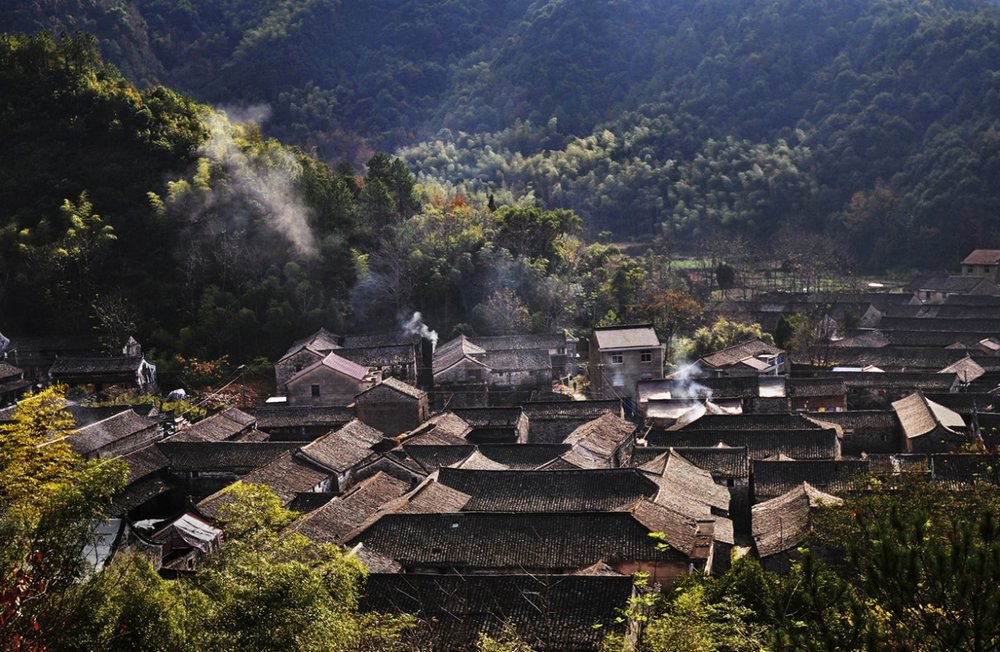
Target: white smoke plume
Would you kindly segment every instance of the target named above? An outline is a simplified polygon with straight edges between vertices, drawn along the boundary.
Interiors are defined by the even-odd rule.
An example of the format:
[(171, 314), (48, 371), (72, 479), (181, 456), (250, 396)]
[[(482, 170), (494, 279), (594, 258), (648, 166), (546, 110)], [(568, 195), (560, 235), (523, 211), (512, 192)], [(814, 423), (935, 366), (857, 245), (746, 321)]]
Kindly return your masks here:
[(226, 170), (232, 193), (258, 205), (268, 217), (271, 226), (286, 237), (301, 256), (314, 256), (319, 252), (316, 239), (309, 225), (310, 210), (299, 196), (293, 180), (301, 173), (301, 166), (288, 152), (276, 148), (268, 152), (267, 165), (250, 159), (235, 143), (231, 129), (233, 123), (253, 122), (258, 123), (268, 117), (269, 109), (265, 106), (256, 106), (243, 109), (228, 109), (225, 114), (209, 114), (205, 120), (210, 136), (201, 149), (201, 154), (219, 164)]
[(436, 331), (432, 330), (423, 322), (421, 313), (418, 311), (413, 313), (412, 317), (402, 324), (403, 330), (408, 333), (412, 334), (416, 334), (430, 341), (432, 345), (432, 349), (436, 347), (438, 340), (438, 335)]
[(699, 383), (695, 379), (702, 376), (700, 369), (692, 363), (682, 360), (678, 365), (678, 370), (668, 376), (671, 381), (671, 398), (690, 398), (711, 400), (713, 395), (713, 389)]

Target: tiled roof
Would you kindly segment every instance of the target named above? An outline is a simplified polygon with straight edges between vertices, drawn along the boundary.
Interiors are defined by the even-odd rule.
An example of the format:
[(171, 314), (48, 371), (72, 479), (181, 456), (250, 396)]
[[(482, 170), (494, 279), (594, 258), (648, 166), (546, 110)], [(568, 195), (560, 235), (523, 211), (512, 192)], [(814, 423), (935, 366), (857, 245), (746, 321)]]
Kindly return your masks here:
[(956, 429), (965, 429), (965, 422), (958, 413), (926, 399), (921, 393), (917, 392), (892, 403), (893, 409), (896, 413), (902, 427), (904, 435), (908, 438), (918, 437), (932, 431), (940, 426), (957, 434)]
[(353, 420), (353, 410), (343, 406), (261, 406), (250, 411), (257, 419), (259, 428), (266, 431), (270, 428), (283, 428), (316, 426), (339, 427)]
[(337, 355), (369, 368), (392, 366), (407, 366), (416, 364), (416, 358), (414, 348), (411, 344), (390, 346), (355, 348), (341, 348), (336, 351)]
[(460, 462), (476, 452), (476, 446), (469, 444), (422, 445), (418, 443), (411, 445), (408, 441), (403, 447), (407, 454), (415, 460), (425, 471), (430, 472), (442, 467), (451, 466)]
[[(852, 336), (830, 342), (830, 346), (835, 347), (876, 348), (880, 348), (895, 343), (890, 337), (878, 330), (868, 330)], [(832, 352), (831, 356), (836, 357), (836, 352)]]
[(986, 318), (941, 318), (919, 317), (883, 317), (879, 323), (879, 328), (891, 336), (891, 332), (896, 330), (907, 331), (970, 333), (995, 333), (1000, 332), (1000, 318), (995, 316)]
[(570, 419), (587, 418), (596, 418), (607, 412), (621, 415), (622, 408), (620, 399), (610, 400), (558, 401), (530, 402), (522, 404), (522, 409), (529, 419), (538, 418), (548, 419), (565, 418)]
[(499, 639), (509, 625), (534, 650), (596, 650), (608, 632), (623, 633), (625, 626), (620, 616), (633, 592), (630, 576), (526, 575), (373, 574), (367, 579), (365, 596), (360, 604), (363, 611), (415, 615), (419, 622), (426, 623), (430, 647), (436, 650), (470, 650), (476, 647), (480, 633)]
[(843, 377), (835, 377), (801, 378), (786, 378), (785, 383), (785, 394), (789, 397), (797, 398), (802, 397), (825, 396), (842, 395), (846, 394), (846, 387)]
[(298, 448), (299, 444), (283, 442), (202, 441), (174, 441), (172, 438), (158, 443), (156, 447), (169, 461), (171, 470), (179, 472), (211, 472), (230, 471), (244, 474), (268, 464), (284, 453)]
[(125, 455), (120, 458), (128, 464), (129, 470), (128, 484), (132, 484), (140, 479), (153, 474), (168, 467), (171, 461), (160, 451), (156, 445), (150, 445)]
[(684, 432), (694, 431), (751, 430), (787, 430), (820, 429), (820, 427), (798, 413), (786, 414), (757, 414), (721, 415), (707, 414), (678, 430)]
[(785, 351), (759, 340), (753, 340), (725, 348), (703, 357), (698, 361), (714, 368), (720, 368), (734, 365), (748, 359), (755, 359), (759, 355), (777, 355)]
[(301, 455), (326, 468), (339, 472), (344, 472), (374, 454), (371, 447), (381, 442), (384, 438), (379, 431), (357, 420), (354, 420), (338, 430), (328, 433), (300, 449)]
[(389, 502), (401, 496), (408, 491), (409, 487), (407, 483), (392, 477), (383, 472), (378, 472), (373, 476), (360, 482), (347, 493), (335, 498), (296, 521), (289, 529), (304, 535), (315, 541), (327, 543), (341, 543), (343, 539)]
[[(330, 472), (317, 467), (296, 455), (294, 451), (289, 451), (282, 454), (271, 462), (243, 477), (240, 481), (250, 484), (267, 484), (285, 505), (290, 504), (299, 493), (308, 492), (330, 478)], [(213, 518), (217, 517), (219, 507), (230, 499), (222, 490), (205, 498), (196, 505), (200, 513)]]
[(1000, 456), (993, 454), (975, 454), (949, 453), (947, 454), (931, 454), (930, 459), (932, 477), (935, 481), (942, 482), (957, 486), (966, 485), (978, 482), (1000, 485)]
[(609, 459), (621, 445), (634, 436), (636, 428), (635, 424), (609, 412), (577, 428), (566, 439), (564, 443), (571, 445), (575, 449), (583, 448), (596, 455)]
[(977, 276), (938, 276), (924, 278), (907, 285), (914, 291), (922, 291), (965, 294), (973, 294), (996, 296), (1000, 290), (992, 281), (986, 278)]
[(108, 515), (117, 518), (123, 518), (132, 510), (159, 496), (167, 493), (176, 488), (169, 480), (157, 475), (147, 475), (130, 482), (123, 490), (115, 494), (108, 509)]
[(873, 388), (878, 389), (903, 389), (946, 392), (950, 390), (955, 381), (955, 377), (938, 373), (910, 372), (843, 372), (843, 378), (847, 389)]
[(841, 504), (842, 499), (823, 492), (804, 482), (781, 495), (752, 507), (752, 532), (755, 545), (761, 558), (765, 558), (795, 548), (804, 541), (809, 528), (810, 510), (823, 505)]
[(993, 265), (1000, 264), (1000, 250), (994, 249), (975, 249), (962, 261), (962, 265)]
[(472, 430), (472, 426), (466, 421), (453, 412), (446, 412), (434, 416), (410, 432), (405, 434), (402, 439), (406, 444), (415, 446), (428, 445), (463, 445), (467, 443), (466, 439)]
[(495, 373), (526, 371), (552, 370), (552, 363), (549, 353), (545, 350), (514, 350), (510, 351), (487, 351), (482, 358), (482, 362)]
[[(611, 563), (627, 561), (657, 561), (675, 558), (677, 554), (659, 550), (650, 532), (668, 532), (668, 542), (673, 546), (672, 538), (689, 550), (693, 549), (695, 524), (650, 503), (639, 509), (641, 517), (625, 512), (579, 513), (504, 513), (464, 512), (448, 514), (387, 514), (352, 539), (350, 543), (363, 543), (368, 548), (411, 567), (467, 568), (539, 571), (582, 568), (601, 560)], [(677, 531), (688, 536), (670, 536)]]
[(50, 373), (54, 376), (89, 374), (134, 374), (143, 361), (143, 357), (114, 356), (116, 357), (59, 357), (53, 362)]
[(414, 386), (391, 377), (386, 377), (380, 383), (360, 393), (357, 398), (380, 388), (384, 388), (389, 389), (408, 398), (419, 399), (423, 398), (428, 394)]
[(667, 461), (670, 451), (674, 451), (696, 466), (707, 471), (717, 478), (747, 478), (749, 474), (749, 455), (747, 449), (742, 447), (717, 446), (701, 447), (637, 447), (633, 451), (633, 464), (649, 464), (663, 456), (656, 466), (649, 467), (651, 471), (662, 473)]
[(120, 440), (146, 429), (161, 427), (158, 420), (143, 417), (137, 414), (132, 410), (127, 408), (114, 415), (78, 429), (76, 433), (69, 438), (72, 447), (78, 454), (86, 456)]
[(865, 488), (870, 467), (866, 460), (752, 460), (755, 498), (758, 502), (781, 495), (807, 481), (815, 488), (828, 492), (837, 492)]
[(566, 337), (562, 334), (528, 334), (524, 335), (490, 336), (482, 337), (478, 336), (469, 338), (471, 342), (486, 351), (544, 350), (557, 349), (566, 347)]
[(477, 450), (463, 460), (453, 465), (456, 468), (481, 471), (491, 471), (508, 470), (505, 464), (497, 462), (486, 457)]
[(975, 381), (986, 373), (985, 369), (974, 361), (971, 357), (967, 356), (939, 371), (939, 373), (946, 374), (954, 374), (958, 376), (960, 382), (967, 383)]
[(598, 328), (594, 329), (594, 335), (599, 349), (603, 351), (610, 350), (641, 349), (654, 349), (659, 347), (660, 343), (654, 329), (651, 325), (636, 325), (632, 326), (617, 326)]
[(287, 383), (291, 384), (295, 382), (299, 379), (321, 367), (325, 367), (329, 369), (358, 381), (364, 380), (369, 373), (369, 369), (339, 356), (335, 353), (331, 352), (320, 360), (304, 368), (288, 379)]
[(432, 475), (409, 493), (387, 506), (386, 512), (406, 514), (433, 514), (454, 513), (462, 510), (471, 497), (451, 487), (443, 485), (436, 481), (436, 477)]
[(796, 430), (737, 430), (691, 431), (686, 430), (650, 433), (648, 440), (656, 446), (687, 447), (704, 447), (715, 446), (720, 443), (737, 448), (747, 447), (751, 459), (758, 460), (780, 454), (784, 454), (797, 459), (834, 459), (838, 453), (838, 441), (836, 431), (832, 429), (817, 429)]
[(307, 337), (297, 341), (291, 345), (282, 358), (286, 357), (306, 347), (308, 347), (319, 353), (323, 353), (340, 348), (339, 341), (340, 337), (328, 331), (324, 328), (320, 328), (318, 331)]
[[(824, 353), (817, 353), (824, 356), (827, 361), (836, 367), (874, 367), (885, 372), (902, 372), (907, 373), (934, 372), (964, 356), (966, 352), (961, 349), (949, 349), (942, 346), (938, 348), (922, 346), (897, 346), (893, 345), (875, 349), (860, 347), (848, 347), (832, 348)], [(859, 372), (851, 372), (851, 376), (845, 374), (845, 381), (850, 389), (852, 382), (852, 376), (856, 376)]]
[(882, 476), (892, 476), (904, 473), (916, 473), (927, 474), (930, 470), (930, 460), (928, 454), (901, 454), (868, 454), (869, 470), (873, 475)]
[(375, 334), (345, 335), (342, 339), (342, 345), (346, 348), (359, 348), (366, 347), (371, 348), (389, 346), (408, 345), (412, 347), (421, 340), (421, 335), (403, 331), (395, 331), (389, 333)]
[(466, 359), (485, 368), (485, 365), (478, 358), (485, 354), (485, 350), (475, 345), (462, 334), (456, 338), (436, 348), (433, 355), (433, 373), (436, 375), (445, 371), (462, 361)]
[(8, 363), (0, 360), (0, 379), (18, 378), (23, 374), (23, 370)]
[(248, 428), (252, 427), (256, 420), (254, 416), (233, 408), (230, 408), (193, 424), (177, 432), (167, 439), (171, 442), (199, 442), (224, 441), (235, 437)]
[(715, 520), (715, 538), (726, 543), (734, 544), (733, 525), (728, 516), (730, 504), (730, 495), (728, 489), (716, 483), (709, 472), (694, 465), (674, 450), (669, 456), (660, 474), (648, 473), (659, 484), (660, 489), (653, 501), (695, 521)]
[(454, 408), (452, 412), (473, 427), (515, 426), (521, 419), (523, 415), (521, 407), (473, 407), (469, 408)]
[(480, 444), (478, 448), (480, 453), (486, 457), (504, 465), (513, 470), (533, 470), (569, 451), (571, 447), (567, 444)]
[(530, 512), (613, 511), (632, 504), (640, 498), (656, 496), (658, 486), (635, 469), (612, 469), (565, 471), (479, 471), (444, 468), (439, 471), (438, 482), (471, 496), (462, 511)]

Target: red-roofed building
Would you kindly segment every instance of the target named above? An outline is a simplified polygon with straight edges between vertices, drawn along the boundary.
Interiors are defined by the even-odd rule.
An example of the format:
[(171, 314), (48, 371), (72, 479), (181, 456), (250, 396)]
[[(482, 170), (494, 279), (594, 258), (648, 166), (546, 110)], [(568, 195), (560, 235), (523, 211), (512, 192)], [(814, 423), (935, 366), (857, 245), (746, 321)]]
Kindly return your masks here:
[(347, 405), (353, 403), (355, 396), (373, 386), (379, 379), (370, 369), (339, 356), (332, 351), (320, 360), (304, 368), (286, 381), (286, 397), (289, 405), (323, 406)]

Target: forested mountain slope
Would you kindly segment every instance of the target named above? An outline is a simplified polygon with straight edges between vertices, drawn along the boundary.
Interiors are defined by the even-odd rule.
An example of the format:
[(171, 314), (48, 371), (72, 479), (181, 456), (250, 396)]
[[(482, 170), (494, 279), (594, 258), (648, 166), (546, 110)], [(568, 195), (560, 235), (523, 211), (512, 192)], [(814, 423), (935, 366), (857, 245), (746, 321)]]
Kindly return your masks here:
[(952, 266), (972, 245), (998, 245), (1000, 202), (1000, 14), (989, 0), (635, 0), (581, 1), (387, 0), (360, 3), (331, 0), (213, 0), (182, 4), (163, 0), (16, 0), (0, 8), (0, 29), (85, 29), (98, 34), (104, 56), (140, 85), (160, 81), (215, 104), (268, 107), (265, 130), (330, 160), (366, 161), (375, 150), (402, 147), (410, 166), (471, 193), (491, 191), (508, 200), (531, 194), (543, 208), (571, 207), (585, 217), (590, 228), (640, 238), (664, 232), (689, 248), (717, 229), (761, 239), (781, 231), (812, 232), (832, 239), (865, 268)]

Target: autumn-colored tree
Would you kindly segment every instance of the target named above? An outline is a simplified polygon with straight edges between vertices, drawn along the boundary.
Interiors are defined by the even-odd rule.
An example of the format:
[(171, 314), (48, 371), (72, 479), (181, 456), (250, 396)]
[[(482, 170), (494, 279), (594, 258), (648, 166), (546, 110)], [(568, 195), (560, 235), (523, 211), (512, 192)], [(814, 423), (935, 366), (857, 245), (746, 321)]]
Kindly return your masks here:
[(75, 618), (82, 602), (71, 598), (72, 588), (92, 570), (83, 553), (85, 546), (92, 540), (96, 521), (102, 517), (114, 493), (124, 486), (128, 467), (115, 460), (87, 461), (73, 451), (69, 442), (74, 433), (75, 424), (70, 414), (65, 411), (61, 388), (51, 387), (35, 394), (29, 394), (16, 408), (10, 421), (0, 426), (0, 542), (0, 641), (17, 641), (22, 649), (41, 647)]
[(655, 328), (665, 341), (667, 358), (672, 358), (672, 342), (675, 334), (681, 331), (688, 331), (692, 328), (702, 319), (703, 313), (701, 304), (689, 294), (680, 290), (669, 290), (655, 294), (649, 298), (645, 311), (651, 316)]

